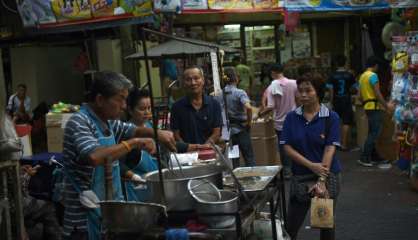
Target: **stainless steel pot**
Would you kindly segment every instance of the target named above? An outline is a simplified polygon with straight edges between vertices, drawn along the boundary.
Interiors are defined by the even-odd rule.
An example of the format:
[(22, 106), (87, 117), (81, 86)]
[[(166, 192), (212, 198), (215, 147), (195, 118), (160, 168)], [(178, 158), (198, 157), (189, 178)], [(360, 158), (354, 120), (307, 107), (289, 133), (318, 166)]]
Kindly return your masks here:
[[(193, 197), (189, 193), (187, 185), (189, 180), (194, 179), (206, 179), (213, 183), (218, 187), (222, 188), (222, 167), (214, 165), (206, 165), (202, 166), (181, 167), (181, 171), (178, 167), (171, 170), (163, 169), (164, 188), (167, 202), (166, 204), (168, 211), (187, 211), (195, 209)], [(147, 201), (149, 202), (162, 203), (162, 199), (159, 180), (158, 171), (153, 171), (145, 175), (145, 177), (151, 198)]]
[(193, 193), (197, 196), (196, 201), (196, 210), (198, 214), (199, 220), (206, 224), (212, 228), (225, 228), (229, 227), (235, 223), (235, 215), (227, 216), (206, 216), (203, 214), (226, 213), (230, 213), (232, 214), (238, 212), (238, 194), (235, 192), (223, 190), (220, 190), (221, 195), (221, 199), (218, 201), (212, 201), (212, 199), (204, 200), (206, 196), (199, 193)]
[(167, 215), (165, 206), (157, 204), (150, 203), (132, 202), (110, 201), (101, 201), (100, 206), (103, 220), (103, 224), (111, 233), (142, 233), (147, 230), (153, 227), (157, 226), (160, 219), (166, 217)]

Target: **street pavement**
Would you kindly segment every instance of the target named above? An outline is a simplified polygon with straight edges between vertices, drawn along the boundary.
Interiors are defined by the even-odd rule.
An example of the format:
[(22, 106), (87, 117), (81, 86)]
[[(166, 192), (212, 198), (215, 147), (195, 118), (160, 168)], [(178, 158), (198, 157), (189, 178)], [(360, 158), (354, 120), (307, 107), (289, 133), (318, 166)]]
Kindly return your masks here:
[[(342, 189), (338, 199), (336, 214), (336, 240), (418, 240), (418, 192), (413, 191), (409, 184), (409, 180), (406, 174), (400, 171), (395, 164), (390, 170), (383, 170), (376, 167), (371, 168), (363, 167), (357, 164), (357, 159), (359, 159), (360, 151), (354, 152), (339, 152), (338, 155), (343, 166), (342, 179)], [(299, 232), (298, 240), (319, 240), (319, 230), (309, 228), (309, 214)]]

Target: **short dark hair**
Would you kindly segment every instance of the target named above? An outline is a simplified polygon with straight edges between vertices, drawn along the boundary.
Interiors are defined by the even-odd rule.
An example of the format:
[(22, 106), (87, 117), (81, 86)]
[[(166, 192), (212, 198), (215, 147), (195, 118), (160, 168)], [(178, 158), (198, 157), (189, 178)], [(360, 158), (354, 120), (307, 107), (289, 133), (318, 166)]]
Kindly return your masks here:
[(273, 63), (275, 64), (271, 64), (270, 67), (270, 72), (274, 72), (273, 71), (277, 73), (282, 73), (284, 72), (284, 68), (283, 65), (282, 65), (278, 63)]
[(233, 67), (225, 67), (224, 70), (224, 74), (226, 78), (225, 79), (225, 83), (229, 84), (230, 83), (237, 82), (238, 80), (238, 76), (235, 68)]
[(370, 56), (372, 57), (367, 58), (366, 63), (366, 68), (370, 68), (380, 64), (381, 62), (381, 61), (378, 57), (374, 56)]
[(297, 74), (298, 76), (297, 75), (298, 78), (308, 73), (311, 73), (312, 71), (312, 67), (307, 65), (302, 65), (298, 67), (297, 70)]
[(325, 83), (324, 79), (320, 74), (311, 72), (307, 72), (309, 73), (306, 73), (297, 79), (297, 84), (298, 86), (305, 82), (307, 82), (311, 84), (315, 90), (317, 94), (319, 100), (321, 103), (323, 99), (325, 94)]
[(346, 57), (344, 55), (340, 54), (339, 54), (335, 56), (334, 61), (337, 67), (343, 67), (346, 63)]
[(86, 97), (88, 102), (92, 102), (95, 100), (96, 96), (100, 94), (106, 98), (109, 98), (115, 95), (120, 91), (125, 89), (129, 90), (132, 86), (132, 82), (122, 74), (111, 71), (98, 71), (100, 72), (95, 72), (93, 76), (93, 80)]
[(144, 98), (149, 98), (150, 96), (150, 94), (148, 90), (144, 89), (133, 88), (130, 92), (127, 99), (127, 105), (129, 109), (133, 109), (137, 106), (138, 102), (139, 101)]
[(17, 88), (24, 88), (26, 91), (27, 87), (25, 84), (20, 83), (20, 84), (17, 85)]

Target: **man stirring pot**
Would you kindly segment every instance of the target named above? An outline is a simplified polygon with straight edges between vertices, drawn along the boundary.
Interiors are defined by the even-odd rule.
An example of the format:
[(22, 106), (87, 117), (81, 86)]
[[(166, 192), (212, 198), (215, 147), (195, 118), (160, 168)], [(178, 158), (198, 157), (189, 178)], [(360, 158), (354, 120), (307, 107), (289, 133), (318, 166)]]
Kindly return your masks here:
[[(87, 97), (88, 103), (83, 105), (78, 113), (74, 114), (67, 122), (64, 133), (64, 139), (63, 162), (66, 179), (64, 187), (64, 203), (65, 209), (63, 227), (63, 239), (87, 239), (92, 240), (101, 239), (101, 232), (100, 213), (99, 209), (87, 209), (80, 201), (80, 195), (89, 190), (93, 191), (101, 201), (105, 199), (105, 178), (104, 167), (105, 159), (109, 158), (113, 159), (112, 170), (113, 200), (123, 200), (118, 159), (133, 149), (142, 149), (154, 154), (156, 149), (155, 142), (149, 137), (153, 137), (153, 129), (142, 127), (137, 127), (132, 124), (119, 121), (120, 114), (126, 109), (126, 99), (128, 95), (128, 91), (133, 85), (124, 75), (113, 72), (105, 71), (95, 73), (94, 79)], [(157, 136), (163, 145), (175, 152), (175, 142), (172, 132), (159, 130)]]

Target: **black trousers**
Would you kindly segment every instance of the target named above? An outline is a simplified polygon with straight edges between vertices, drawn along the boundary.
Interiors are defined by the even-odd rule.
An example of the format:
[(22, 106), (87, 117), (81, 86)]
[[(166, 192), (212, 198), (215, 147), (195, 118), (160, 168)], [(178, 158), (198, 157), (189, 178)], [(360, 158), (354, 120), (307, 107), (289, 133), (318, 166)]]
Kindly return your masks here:
[[(297, 200), (294, 196), (290, 196), (288, 208), (287, 224), (286, 229), (292, 240), (296, 240), (299, 231), (301, 226), (302, 226), (304, 221), (307, 214), (310, 209), (311, 202), (309, 201), (302, 202)], [(335, 212), (336, 206), (337, 198), (339, 194), (341, 185), (341, 175), (337, 174), (335, 178), (333, 178), (327, 186), (328, 190), (333, 192), (335, 194), (334, 199), (334, 224), (335, 222), (336, 210)], [(335, 240), (335, 224), (333, 229), (320, 229), (320, 240)]]

